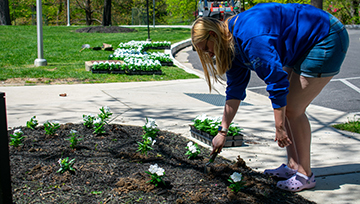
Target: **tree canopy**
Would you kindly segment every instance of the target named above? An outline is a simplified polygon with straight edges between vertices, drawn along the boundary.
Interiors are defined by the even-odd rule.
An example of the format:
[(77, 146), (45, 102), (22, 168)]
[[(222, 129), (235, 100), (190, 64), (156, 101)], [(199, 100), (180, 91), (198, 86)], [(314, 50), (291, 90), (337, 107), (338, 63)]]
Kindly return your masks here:
[[(70, 0), (70, 17), (71, 25), (102, 25), (104, 18), (104, 7), (106, 2), (111, 4), (111, 25), (117, 25), (146, 24), (146, 0)], [(195, 14), (197, 10), (198, 0), (155, 0), (155, 24), (186, 24), (190, 25), (195, 19)], [(269, 2), (288, 3), (312, 4), (318, 7), (322, 5), (324, 9), (331, 13), (341, 20), (345, 24), (359, 24), (359, 6), (360, 0), (339, 0), (335, 1), (327, 0), (247, 0), (245, 3), (246, 10), (259, 3)], [(12, 25), (36, 25), (36, 0), (3, 0), (1, 2), (8, 2), (10, 21)], [(43, 16), (43, 21), (45, 25), (67, 25), (67, 0), (42, 0)], [(153, 1), (149, 0), (149, 21), (151, 25), (153, 21)], [(1, 5), (0, 14), (7, 9)], [(242, 3), (245, 1), (239, 0)]]

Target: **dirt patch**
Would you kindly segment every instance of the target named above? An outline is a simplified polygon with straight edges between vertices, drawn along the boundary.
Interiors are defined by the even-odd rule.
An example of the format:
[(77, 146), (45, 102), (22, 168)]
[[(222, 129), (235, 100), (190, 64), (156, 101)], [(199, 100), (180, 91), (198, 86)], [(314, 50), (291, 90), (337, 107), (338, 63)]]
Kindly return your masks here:
[(75, 32), (82, 33), (122, 33), (137, 32), (137, 30), (125, 27), (115, 26), (94, 26), (90, 27), (82, 28), (75, 30)]
[(81, 80), (74, 78), (59, 79), (41, 78), (11, 78), (0, 82), (0, 86), (15, 86), (34, 85), (47, 85), (66, 84), (79, 84), (89, 82), (91, 82), (91, 80)]
[[(23, 127), (18, 127), (8, 131), (12, 134), (15, 129), (21, 128), (25, 137), (23, 145), (17, 148), (10, 146), (10, 159), (14, 202), (18, 204), (25, 203), (64, 203), (85, 203), (89, 204), (96, 203), (183, 203), (268, 203), (313, 203), (296, 194), (276, 188), (276, 179), (257, 172), (246, 166), (245, 162), (239, 156), (237, 162), (232, 162), (219, 156), (211, 167), (210, 173), (204, 174), (204, 165), (208, 162), (210, 150), (201, 147), (201, 154), (190, 161), (185, 154), (188, 140), (178, 134), (166, 131), (160, 131), (152, 150), (147, 155), (142, 155), (137, 152), (138, 142), (144, 133), (141, 127), (135, 126), (127, 126), (116, 124), (106, 126), (106, 134), (100, 135), (93, 134), (93, 130), (85, 127), (81, 124), (69, 124), (62, 125), (57, 131), (55, 136), (46, 136), (43, 125), (33, 130)], [(164, 185), (156, 187), (147, 181), (151, 179), (146, 172), (152, 164), (157, 164), (165, 170)], [(246, 186), (241, 192), (235, 193), (230, 190), (228, 179), (233, 172), (242, 173), (246, 182)], [(62, 174), (56, 172), (59, 168), (58, 159), (67, 157), (75, 160), (75, 173), (66, 172)], [(70, 130), (76, 130), (83, 139), (78, 145), (76, 149), (71, 149), (67, 140)]]

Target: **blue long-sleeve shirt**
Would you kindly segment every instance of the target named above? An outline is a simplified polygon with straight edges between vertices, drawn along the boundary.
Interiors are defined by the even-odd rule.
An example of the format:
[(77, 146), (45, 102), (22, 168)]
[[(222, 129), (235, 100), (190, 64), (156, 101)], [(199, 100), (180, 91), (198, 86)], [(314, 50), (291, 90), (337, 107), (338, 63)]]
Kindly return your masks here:
[(289, 82), (287, 79), (287, 73), (282, 69), (284, 65), (291, 66), (318, 42), (328, 35), (330, 27), (329, 22), (329, 14), (310, 5), (300, 4), (291, 4), (265, 3), (263, 4), (258, 4), (252, 8), (239, 14), (230, 20), (229, 25), (229, 29), (233, 34), (235, 45), (236, 54), (231, 67), (226, 73), (227, 79), (226, 100), (235, 99), (244, 100), (246, 96), (245, 90), (250, 79), (250, 70), (255, 71), (258, 76), (267, 84), (267, 89), (273, 108), (278, 108), (286, 106), (286, 97), (288, 93)]

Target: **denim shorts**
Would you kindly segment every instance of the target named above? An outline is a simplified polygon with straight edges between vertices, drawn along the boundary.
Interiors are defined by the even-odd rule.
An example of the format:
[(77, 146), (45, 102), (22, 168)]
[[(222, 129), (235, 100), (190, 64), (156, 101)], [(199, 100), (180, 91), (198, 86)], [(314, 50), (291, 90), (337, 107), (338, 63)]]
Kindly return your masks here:
[(330, 14), (330, 30), (328, 35), (323, 40), (318, 43), (310, 50), (299, 60), (291, 67), (298, 74), (307, 77), (326, 77), (333, 76), (339, 73), (341, 65), (345, 57), (347, 50), (349, 46), (349, 37), (347, 31), (344, 26), (337, 18)]

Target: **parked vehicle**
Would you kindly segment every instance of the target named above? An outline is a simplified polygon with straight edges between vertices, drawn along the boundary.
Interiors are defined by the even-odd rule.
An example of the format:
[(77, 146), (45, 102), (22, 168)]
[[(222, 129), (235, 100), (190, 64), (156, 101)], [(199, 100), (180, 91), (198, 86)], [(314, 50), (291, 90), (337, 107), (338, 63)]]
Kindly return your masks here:
[(236, 1), (232, 0), (224, 1), (204, 0), (199, 0), (198, 7), (198, 17), (210, 17), (218, 19), (222, 21), (226, 20), (229, 17), (237, 14), (241, 12), (241, 5), (240, 0)]

